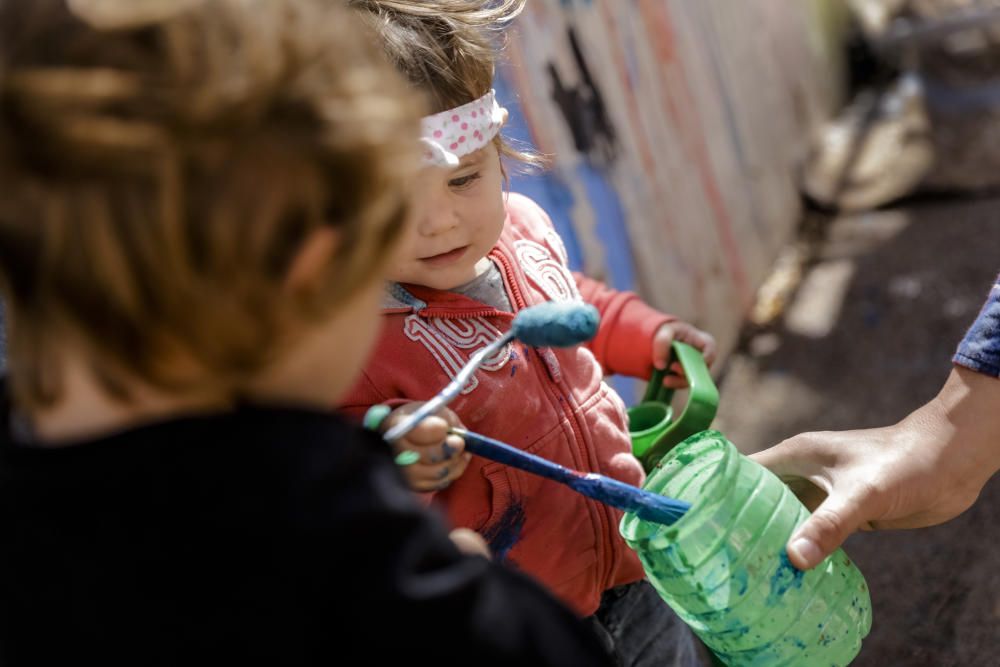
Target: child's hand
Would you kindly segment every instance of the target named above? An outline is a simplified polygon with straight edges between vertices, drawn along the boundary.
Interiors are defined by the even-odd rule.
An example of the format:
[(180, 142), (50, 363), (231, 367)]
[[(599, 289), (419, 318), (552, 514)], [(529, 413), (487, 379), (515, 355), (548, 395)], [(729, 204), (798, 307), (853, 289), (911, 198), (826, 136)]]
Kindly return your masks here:
[(481, 556), (492, 560), (492, 555), (489, 547), (484, 538), (479, 534), (467, 528), (459, 528), (451, 531), (449, 537), (462, 554)]
[[(398, 452), (410, 450), (420, 455), (419, 461), (402, 469), (412, 489), (423, 492), (442, 490), (463, 474), (471, 458), (465, 451), (463, 438), (448, 433), (450, 428), (463, 426), (455, 413), (443, 407), (438, 413), (425, 419), (394, 446)], [(414, 402), (398, 408), (387, 417), (381, 428), (387, 430), (418, 409), (424, 403)]]
[[(665, 370), (670, 356), (672, 343), (676, 340), (689, 344), (701, 352), (707, 365), (711, 366), (715, 359), (716, 353), (716, 343), (714, 337), (686, 322), (676, 321), (662, 325), (654, 336), (652, 356), (655, 368)], [(676, 362), (670, 368), (671, 373), (664, 378), (664, 386), (673, 389), (683, 389), (688, 387), (688, 383), (680, 364)]]

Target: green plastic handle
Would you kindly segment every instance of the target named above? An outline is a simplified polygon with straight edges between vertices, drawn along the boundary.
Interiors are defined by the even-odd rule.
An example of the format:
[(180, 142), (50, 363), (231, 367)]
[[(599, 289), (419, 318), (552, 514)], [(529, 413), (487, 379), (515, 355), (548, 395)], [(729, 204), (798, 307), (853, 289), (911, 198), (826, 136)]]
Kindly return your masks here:
[[(704, 359), (699, 351), (687, 344), (675, 341), (672, 346), (672, 356), (668, 368), (675, 360), (680, 362), (689, 383), (688, 401), (680, 415), (674, 420), (670, 405), (674, 391), (663, 386), (666, 370), (654, 370), (642, 402), (629, 410), (630, 427), (633, 443), (633, 453), (640, 460), (647, 471), (652, 470), (663, 456), (675, 446), (692, 435), (708, 429), (715, 417), (718, 408), (719, 394)], [(650, 420), (659, 420), (654, 424), (649, 424)]]

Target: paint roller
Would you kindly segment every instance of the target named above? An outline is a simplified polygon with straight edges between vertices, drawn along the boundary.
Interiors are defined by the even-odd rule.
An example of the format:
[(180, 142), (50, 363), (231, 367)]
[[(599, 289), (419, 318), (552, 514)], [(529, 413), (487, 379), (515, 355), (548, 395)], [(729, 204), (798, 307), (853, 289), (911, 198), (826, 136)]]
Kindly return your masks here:
[[(403, 438), (425, 418), (433, 414), (453, 400), (484, 361), (494, 355), (508, 343), (517, 340), (533, 347), (571, 347), (588, 341), (596, 335), (599, 323), (599, 314), (594, 306), (580, 302), (548, 302), (522, 310), (516, 315), (510, 331), (472, 356), (451, 382), (433, 398), (383, 435), (392, 444)], [(479, 434), (461, 429), (452, 429), (453, 433), (463, 438), (469, 452), (561, 483), (590, 498), (625, 511), (631, 512), (648, 521), (669, 525), (676, 521), (691, 506), (687, 503), (651, 493), (600, 474), (576, 471)]]

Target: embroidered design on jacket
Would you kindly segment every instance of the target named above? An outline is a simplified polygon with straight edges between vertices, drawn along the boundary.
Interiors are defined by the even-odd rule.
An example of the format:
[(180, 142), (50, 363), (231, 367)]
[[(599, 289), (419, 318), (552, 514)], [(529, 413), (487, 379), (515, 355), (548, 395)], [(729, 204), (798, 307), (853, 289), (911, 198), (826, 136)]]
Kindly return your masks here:
[(582, 299), (573, 276), (566, 267), (566, 263), (553, 256), (549, 249), (536, 242), (522, 239), (515, 242), (515, 252), (518, 260), (530, 282), (546, 296), (550, 301), (578, 301)]
[[(404, 333), (411, 340), (423, 344), (437, 361), (450, 379), (454, 380), (460, 370), (472, 355), (501, 337), (502, 332), (482, 317), (457, 319), (425, 318), (413, 314), (407, 317), (404, 324)], [(503, 368), (511, 358), (511, 346), (507, 345), (482, 364), (481, 369), (488, 371), (497, 371)], [(478, 387), (479, 381), (474, 374), (460, 393), (469, 394)]]

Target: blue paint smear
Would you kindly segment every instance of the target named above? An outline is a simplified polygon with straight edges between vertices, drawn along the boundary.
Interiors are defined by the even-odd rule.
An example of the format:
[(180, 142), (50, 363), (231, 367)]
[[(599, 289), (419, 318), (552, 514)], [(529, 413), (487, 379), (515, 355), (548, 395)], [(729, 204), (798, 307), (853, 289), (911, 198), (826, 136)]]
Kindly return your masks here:
[[(617, 193), (614, 189), (603, 168), (596, 168), (586, 163), (582, 163), (577, 170), (578, 179), (583, 183), (596, 219), (596, 233), (604, 250), (606, 266), (608, 273), (606, 283), (617, 290), (626, 291), (635, 289), (636, 279), (632, 255), (630, 238), (626, 224), (625, 213)], [(619, 395), (624, 396), (627, 403), (631, 403), (641, 394), (639, 384), (635, 379), (622, 376), (616, 376), (609, 379), (609, 383)]]
[(583, 163), (578, 166), (576, 174), (588, 195), (590, 205), (594, 212), (598, 239), (603, 247), (608, 275), (606, 282), (610, 286), (620, 290), (630, 290), (635, 288), (635, 274), (632, 263), (631, 243), (626, 224), (624, 208), (604, 168)]
[[(625, 222), (625, 214), (619, 198), (603, 170), (582, 162), (576, 174), (585, 187), (596, 218), (598, 237), (605, 249), (608, 273), (607, 280), (609, 286), (622, 290), (635, 289), (635, 278), (630, 241)], [(572, 214), (575, 204), (572, 192), (565, 182), (550, 170), (522, 175), (517, 169), (509, 169), (511, 190), (526, 196), (536, 202), (549, 216), (566, 249), (571, 270), (580, 271), (583, 266), (583, 253), (581, 244), (573, 224)], [(510, 116), (503, 136), (530, 146), (534, 144), (520, 104), (501, 67), (496, 74), (494, 85), (499, 103), (508, 109)], [(630, 378), (614, 377), (607, 381), (630, 404), (640, 396), (639, 383)]]
[(739, 587), (738, 591), (738, 595), (742, 596), (747, 592), (749, 581), (748, 573), (746, 569), (740, 568), (732, 575), (734, 583)]
[(730, 617), (725, 620), (725, 627), (715, 634), (719, 636), (726, 636), (731, 637), (735, 635), (740, 637), (745, 636), (750, 633), (750, 628), (737, 617)]
[(525, 513), (520, 501), (514, 501), (504, 512), (500, 518), (487, 528), (483, 535), (496, 562), (505, 562), (510, 551), (519, 541), (525, 520)]
[[(512, 191), (525, 195), (535, 201), (550, 217), (567, 250), (571, 270), (581, 270), (583, 253), (572, 223), (571, 213), (574, 205), (574, 199), (570, 190), (565, 183), (551, 172), (545, 171), (527, 174), (518, 173), (518, 169), (508, 169)], [(494, 81), (498, 102), (511, 113), (503, 132), (505, 137), (530, 146), (534, 145), (519, 102), (505, 78), (502, 70), (499, 70)]]
[(786, 552), (783, 549), (779, 555), (779, 565), (777, 570), (772, 577), (770, 584), (770, 591), (767, 599), (765, 603), (768, 606), (774, 606), (778, 604), (780, 600), (789, 590), (801, 588), (805, 572), (800, 570), (790, 563)]
[[(577, 167), (575, 175), (586, 192), (595, 216), (597, 237), (604, 249), (608, 274), (606, 284), (620, 290), (629, 290), (635, 288), (635, 271), (633, 267), (631, 245), (625, 221), (624, 209), (605, 168), (583, 162)], [(566, 248), (571, 270), (582, 270), (583, 255), (578, 235), (573, 225), (572, 212), (576, 202), (569, 187), (551, 171), (522, 175), (511, 169), (511, 189), (532, 199), (549, 215)], [(510, 118), (504, 130), (504, 136), (532, 146), (532, 140), (519, 103), (500, 72), (494, 81), (498, 99), (510, 112)]]

